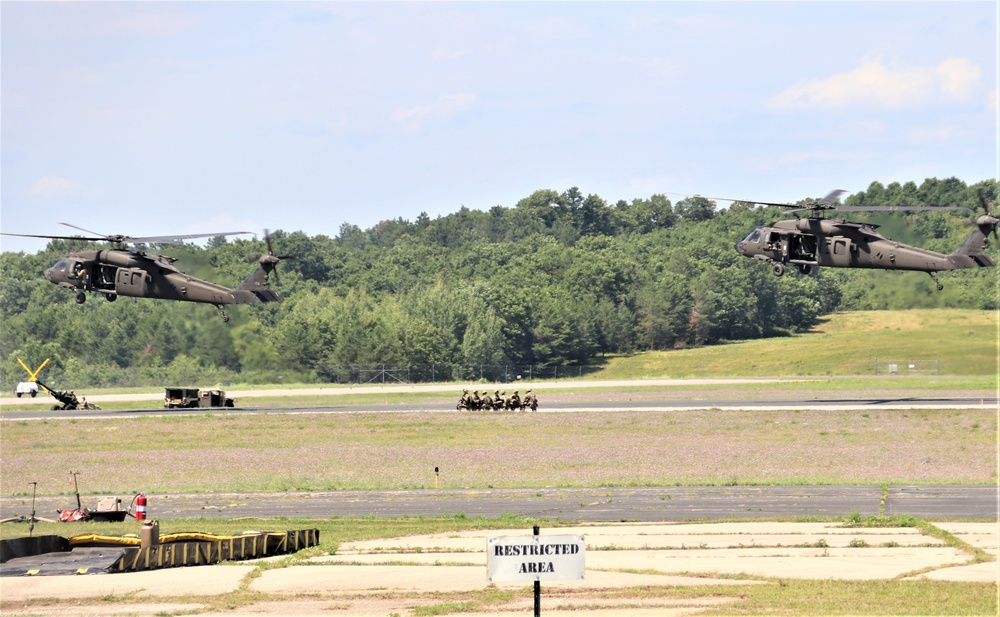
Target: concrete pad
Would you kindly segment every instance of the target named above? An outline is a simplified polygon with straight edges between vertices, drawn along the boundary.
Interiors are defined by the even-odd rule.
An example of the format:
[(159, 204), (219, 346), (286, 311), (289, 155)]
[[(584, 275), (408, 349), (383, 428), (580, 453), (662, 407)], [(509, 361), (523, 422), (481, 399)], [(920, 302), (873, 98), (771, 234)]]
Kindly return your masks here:
[[(752, 547), (717, 549), (666, 549), (587, 551), (586, 558), (586, 569), (655, 569), (668, 572), (689, 571), (702, 571), (689, 567), (700, 559), (758, 560), (776, 558), (812, 559), (834, 557), (874, 559), (895, 559), (904, 562), (914, 559), (925, 561), (936, 560), (942, 564), (968, 560), (968, 556), (944, 545), (935, 547), (870, 547), (860, 548), (838, 547), (819, 548), (813, 547)], [(397, 553), (342, 554), (313, 557), (308, 563), (346, 566), (357, 565), (404, 565), (415, 566), (466, 565), (486, 568), (487, 557), (484, 551), (477, 553)], [(682, 561), (687, 565), (682, 569), (674, 566)]]
[[(689, 546), (704, 543), (733, 546), (755, 544), (768, 546), (809, 544), (820, 538), (848, 543), (853, 537), (875, 537), (875, 542), (894, 541), (903, 544), (939, 542), (934, 538), (922, 535), (918, 529), (910, 527), (876, 528), (860, 528), (844, 527), (837, 523), (731, 523), (675, 525), (632, 523), (613, 528), (597, 525), (585, 527), (559, 527), (543, 531), (541, 535), (584, 535), (589, 546), (613, 545), (620, 546)], [(475, 541), (485, 542), (490, 538), (498, 536), (530, 536), (532, 531), (523, 529), (495, 529), (452, 533), (430, 534), (385, 540), (368, 540), (343, 543), (337, 552), (371, 552), (376, 550), (415, 549), (430, 550), (436, 547), (452, 550), (479, 550)]]
[(933, 524), (975, 547), (979, 548), (994, 555), (1000, 554), (1000, 522), (977, 523), (963, 522), (942, 522)]
[[(383, 617), (394, 614), (411, 615), (413, 608), (438, 604), (438, 599), (406, 599), (366, 596), (324, 600), (303, 599), (263, 602), (232, 610), (200, 613), (201, 617), (255, 617), (259, 615), (294, 615), (298, 617), (328, 617), (332, 615), (351, 617)], [(638, 600), (629, 602), (629, 608), (625, 610), (629, 617), (681, 617), (695, 614), (736, 601), (738, 596), (670, 600)], [(545, 615), (566, 615), (574, 617), (607, 617), (612, 614), (621, 614), (623, 610), (619, 601), (585, 597), (577, 598), (548, 598), (543, 595), (542, 608)], [(527, 593), (525, 598), (515, 600), (494, 611), (476, 612), (477, 617), (509, 617), (513, 615), (531, 614), (534, 600)]]
[(406, 598), (393, 598), (365, 597), (345, 599), (336, 598), (328, 599), (296, 599), (262, 602), (232, 609), (199, 613), (199, 617), (258, 617), (262, 615), (284, 615), (298, 617), (385, 617), (389, 615), (412, 615), (412, 608), (437, 603), (437, 600), (422, 601)]
[(150, 571), (94, 575), (19, 577), (0, 577), (0, 597), (5, 602), (52, 598), (59, 599), (91, 598), (114, 595), (143, 594), (165, 597), (176, 596), (215, 595), (237, 590), (244, 576), (253, 570), (253, 566), (235, 565), (185, 567)]
[[(942, 559), (941, 554), (917, 555), (906, 558), (901, 556), (883, 557), (869, 557), (864, 554), (803, 557), (797, 556), (781, 556), (737, 559), (727, 556), (697, 557), (677, 557), (666, 559), (651, 559), (645, 562), (645, 567), (664, 572), (715, 574), (738, 574), (770, 578), (860, 580), (881, 580), (890, 579), (915, 570), (938, 567), (946, 563), (956, 563), (967, 559), (966, 555), (953, 551), (950, 559)], [(601, 563), (588, 557), (587, 569), (602, 567), (620, 567), (620, 562), (612, 560)]]
[[(921, 534), (917, 528), (845, 528), (835, 523), (731, 523), (717, 525), (715, 529), (710, 525), (628, 525), (621, 529), (601, 526), (554, 528), (541, 535), (584, 535), (589, 552), (606, 546), (619, 549), (693, 548), (727, 548), (743, 546), (794, 546), (813, 545), (822, 540), (829, 546), (849, 546), (852, 541), (861, 540), (872, 546), (894, 543), (900, 545), (944, 544), (941, 540)], [(449, 534), (431, 534), (386, 540), (357, 541), (344, 543), (338, 549), (339, 554), (434, 552), (484, 552), (489, 538), (500, 536), (522, 536), (531, 535), (530, 531), (512, 530), (482, 530)]]
[(347, 566), (356, 565), (366, 566), (373, 565), (437, 566), (442, 565), (450, 566), (463, 565), (479, 567), (485, 569), (487, 565), (487, 557), (485, 551), (478, 553), (411, 553), (403, 554), (387, 553), (332, 555), (317, 556), (309, 559), (307, 563), (314, 564)]
[[(717, 577), (738, 574), (770, 579), (801, 579), (882, 580), (926, 569), (918, 578), (998, 584), (998, 562), (969, 565), (970, 556), (912, 528), (887, 529), (845, 528), (836, 523), (734, 523), (712, 524), (602, 524), (544, 530), (543, 535), (584, 535), (588, 545), (585, 580), (545, 582), (542, 587), (563, 592), (549, 604), (543, 596), (545, 614), (559, 613), (574, 617), (627, 614), (631, 617), (685, 615), (711, 609), (684, 601), (653, 599), (661, 604), (647, 604), (644, 597), (627, 602), (628, 607), (603, 606), (593, 590), (648, 586), (732, 585), (769, 584)], [(481, 590), (490, 584), (485, 574), (487, 538), (504, 535), (529, 536), (531, 531), (514, 529), (435, 534), (342, 544), (337, 555), (313, 557), (306, 564), (266, 571), (251, 583), (252, 589), (286, 598), (213, 613), (213, 617), (238, 617), (267, 614), (384, 616), (391, 613), (410, 614), (415, 606), (435, 604), (434, 592)], [(246, 563), (103, 575), (0, 578), (0, 595), (6, 614), (65, 616), (67, 606), (28, 605), (20, 614), (12, 604), (50, 598), (69, 601), (136, 594), (135, 601), (124, 603), (94, 603), (94, 613), (76, 609), (86, 604), (73, 602), (74, 615), (151, 614), (203, 609), (205, 604), (140, 603), (143, 597), (157, 598), (210, 596), (235, 591), (254, 565)], [(997, 523), (938, 523), (943, 528), (971, 544), (996, 554), (1000, 536)], [(526, 597), (478, 615), (508, 616), (514, 605), (530, 608), (530, 592)], [(498, 583), (499, 588), (528, 590), (531, 583)], [(852, 540), (864, 540), (862, 546), (850, 546)], [(633, 574), (622, 570), (665, 573)]]
[[(478, 590), (490, 585), (485, 568), (481, 566), (444, 566), (430, 567), (395, 565), (349, 566), (325, 565), (309, 565), (266, 571), (250, 585), (254, 591), (269, 593), (302, 594), (329, 593), (433, 592), (457, 592)], [(647, 586), (668, 586), (744, 584), (746, 582), (721, 579), (593, 571), (587, 570), (585, 580), (573, 581), (545, 581), (544, 588), (579, 589), (594, 589)], [(516, 589), (531, 585), (523, 582), (501, 582), (494, 585), (502, 589)]]
[(193, 611), (199, 611), (204, 608), (205, 604), (193, 603), (103, 603), (88, 605), (74, 605), (70, 612), (65, 604), (53, 605), (36, 605), (6, 608), (2, 614), (6, 617), (66, 617), (70, 614), (74, 617), (133, 617), (145, 615), (166, 615), (189, 614)]
[(924, 578), (932, 580), (959, 582), (974, 582), (1000, 584), (1000, 564), (995, 562), (982, 563), (938, 569), (913, 578), (917, 579)]
[[(623, 609), (621, 601), (602, 598), (573, 597), (567, 598), (546, 598), (543, 591), (541, 606), (543, 615), (565, 615), (575, 617), (606, 617), (619, 614), (624, 610), (629, 617), (676, 617), (697, 614), (737, 601), (738, 597), (722, 597), (679, 599), (633, 599), (628, 602), (629, 608)], [(519, 600), (506, 604), (501, 611), (474, 613), (478, 617), (511, 617), (511, 615), (530, 615), (533, 611), (533, 598)]]

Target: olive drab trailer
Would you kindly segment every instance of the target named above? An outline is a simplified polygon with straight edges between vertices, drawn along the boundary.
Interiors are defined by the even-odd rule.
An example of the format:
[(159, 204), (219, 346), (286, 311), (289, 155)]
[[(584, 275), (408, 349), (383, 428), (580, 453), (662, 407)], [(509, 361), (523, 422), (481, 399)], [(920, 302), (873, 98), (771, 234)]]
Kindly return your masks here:
[(196, 388), (165, 388), (164, 408), (200, 408), (223, 407), (234, 407), (234, 399), (226, 397), (225, 390), (200, 390)]

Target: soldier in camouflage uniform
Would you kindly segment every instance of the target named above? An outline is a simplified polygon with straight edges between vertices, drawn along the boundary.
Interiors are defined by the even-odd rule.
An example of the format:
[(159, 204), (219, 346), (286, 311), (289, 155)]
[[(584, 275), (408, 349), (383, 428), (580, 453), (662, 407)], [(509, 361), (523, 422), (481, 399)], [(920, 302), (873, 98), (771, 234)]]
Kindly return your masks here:
[(515, 390), (510, 398), (507, 403), (507, 408), (511, 410), (518, 410), (521, 406), (521, 401), (519, 395), (518, 390)]
[(521, 409), (529, 408), (533, 411), (537, 411), (537, 399), (535, 395), (530, 388), (528, 389), (522, 403)]

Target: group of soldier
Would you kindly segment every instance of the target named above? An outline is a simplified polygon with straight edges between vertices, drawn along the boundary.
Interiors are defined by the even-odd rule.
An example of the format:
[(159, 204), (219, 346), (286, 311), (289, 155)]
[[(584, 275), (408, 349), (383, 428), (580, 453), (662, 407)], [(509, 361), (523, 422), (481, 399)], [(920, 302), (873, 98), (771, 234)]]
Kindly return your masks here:
[(464, 389), (457, 406), (457, 410), (497, 410), (524, 411), (528, 409), (536, 412), (538, 404), (537, 398), (531, 389), (526, 390), (523, 400), (519, 394), (516, 389), (510, 397), (506, 397), (506, 391), (495, 390), (492, 397), (485, 389), (481, 394), (477, 389), (471, 395), (468, 390)]

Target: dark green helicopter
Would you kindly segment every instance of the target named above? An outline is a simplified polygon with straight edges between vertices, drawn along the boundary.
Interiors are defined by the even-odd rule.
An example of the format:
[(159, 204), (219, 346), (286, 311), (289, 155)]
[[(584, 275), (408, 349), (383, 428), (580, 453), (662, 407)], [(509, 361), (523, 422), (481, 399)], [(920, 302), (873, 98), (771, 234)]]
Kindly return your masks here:
[(114, 301), (119, 296), (205, 303), (216, 306), (225, 322), (230, 321), (222, 306), (229, 304), (252, 304), (281, 301), (280, 295), (269, 287), (269, 275), (273, 272), (277, 277), (276, 265), (283, 259), (295, 259), (290, 256), (276, 256), (273, 252), (269, 235), (265, 229), (265, 240), (268, 252), (257, 259), (258, 267), (239, 287), (233, 289), (186, 274), (174, 266), (175, 258), (148, 253), (142, 250), (125, 248), (127, 244), (144, 243), (177, 243), (190, 239), (247, 234), (252, 232), (234, 232), (146, 237), (133, 237), (121, 235), (103, 235), (65, 223), (60, 224), (94, 235), (94, 237), (37, 235), (4, 233), (0, 235), (40, 238), (109, 242), (116, 247), (112, 249), (75, 251), (61, 258), (43, 273), (52, 284), (75, 291), (77, 304), (85, 303), (87, 291), (101, 294), (109, 301)]
[[(996, 266), (995, 261), (984, 252), (990, 232), (996, 237), (999, 219), (992, 214), (981, 191), (979, 197), (984, 213), (976, 218), (975, 229), (953, 253), (945, 254), (891, 240), (877, 232), (875, 224), (852, 222), (836, 218), (823, 218), (822, 213), (827, 210), (850, 211), (923, 211), (962, 210), (975, 214), (967, 207), (838, 206), (835, 202), (844, 191), (835, 190), (819, 201), (787, 211), (786, 215), (806, 211), (810, 213), (808, 217), (775, 221), (757, 228), (734, 246), (741, 255), (769, 263), (774, 276), (782, 276), (787, 265), (794, 265), (805, 275), (813, 266), (920, 271), (929, 273), (939, 291), (944, 288), (935, 275), (939, 271)], [(795, 206), (791, 204), (762, 202), (751, 202), (768, 206)]]

